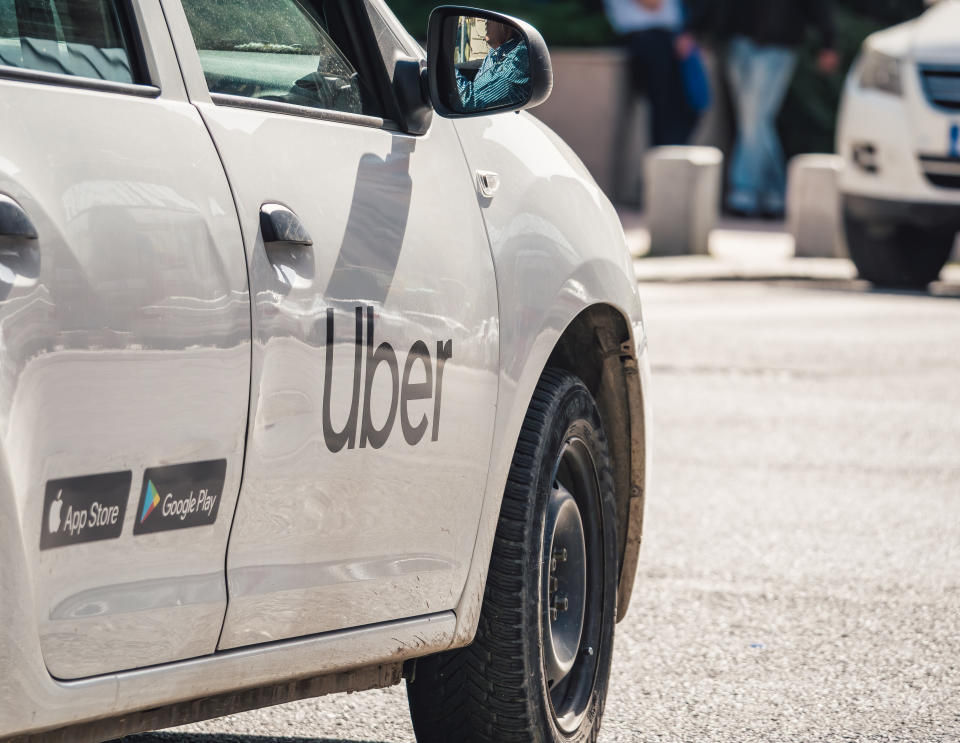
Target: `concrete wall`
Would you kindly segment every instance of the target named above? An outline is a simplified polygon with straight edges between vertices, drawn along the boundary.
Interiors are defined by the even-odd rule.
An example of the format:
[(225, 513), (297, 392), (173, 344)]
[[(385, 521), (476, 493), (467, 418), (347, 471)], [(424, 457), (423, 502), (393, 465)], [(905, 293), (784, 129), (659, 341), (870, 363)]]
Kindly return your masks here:
[[(614, 201), (627, 205), (640, 206), (642, 198), (643, 155), (647, 147), (647, 106), (645, 100), (628, 101), (624, 52), (618, 48), (576, 49), (560, 48), (551, 50), (554, 73), (554, 89), (549, 99), (531, 112), (556, 131), (578, 154), (599, 184)], [(714, 146), (725, 150), (730, 136), (725, 91), (715, 55), (704, 49), (704, 57), (714, 91), (714, 106), (703, 118), (691, 144)]]
[(620, 49), (599, 48), (595, 49), (552, 49), (551, 54), (554, 71), (554, 88), (549, 100), (531, 112), (560, 135), (580, 157), (599, 184), (608, 194), (612, 193), (614, 132), (621, 103), (621, 92), (624, 86), (624, 57)]

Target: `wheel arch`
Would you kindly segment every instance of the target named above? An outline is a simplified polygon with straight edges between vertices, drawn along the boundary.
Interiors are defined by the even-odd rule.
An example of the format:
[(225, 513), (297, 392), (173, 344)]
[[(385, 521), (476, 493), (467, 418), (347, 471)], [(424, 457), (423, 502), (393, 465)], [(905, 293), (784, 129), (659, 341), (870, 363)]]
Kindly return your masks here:
[[(618, 617), (622, 617), (628, 608), (640, 539), (650, 443), (647, 433), (649, 365), (641, 307), (632, 260), (617, 213), (578, 158), (554, 132), (531, 116), (461, 119), (455, 122), (469, 166), (507, 174), (495, 199), (483, 206), (497, 279), (499, 306), (499, 385), (495, 427), (473, 555), (456, 607), (457, 627), (451, 649), (471, 643), (480, 618), (494, 540), (502, 506), (502, 498), (526, 412), (544, 368), (553, 362), (582, 376), (602, 398), (616, 451), (630, 451), (629, 466), (618, 466), (617, 498), (627, 516), (622, 538)], [(591, 340), (586, 354), (578, 350), (599, 332), (604, 340), (599, 353)]]
[(629, 606), (642, 536), (647, 460), (647, 418), (644, 411), (644, 392), (637, 349), (630, 328), (629, 320), (610, 304), (595, 304), (581, 311), (571, 322), (559, 338), (547, 362), (547, 366), (563, 369), (577, 375), (589, 389), (597, 404), (610, 449), (616, 499), (619, 568), (617, 622), (623, 619)]
[[(649, 362), (646, 351), (646, 336), (637, 295), (628, 282), (617, 283), (623, 276), (615, 270), (603, 275), (605, 291), (594, 291), (572, 312), (555, 303), (541, 315), (540, 331), (530, 334), (537, 339), (522, 349), (521, 358), (502, 365), (501, 398), (499, 405), (500, 430), (495, 440), (482, 514), (466, 583), (456, 606), (457, 626), (450, 650), (471, 643), (479, 623), (497, 524), (502, 506), (502, 493), (530, 398), (545, 368), (553, 365), (578, 375), (595, 397), (611, 448), (618, 519), (619, 556), (617, 622), (625, 616), (630, 602), (642, 536), (645, 497), (649, 481), (650, 439)], [(623, 302), (607, 302), (603, 297), (615, 296)]]

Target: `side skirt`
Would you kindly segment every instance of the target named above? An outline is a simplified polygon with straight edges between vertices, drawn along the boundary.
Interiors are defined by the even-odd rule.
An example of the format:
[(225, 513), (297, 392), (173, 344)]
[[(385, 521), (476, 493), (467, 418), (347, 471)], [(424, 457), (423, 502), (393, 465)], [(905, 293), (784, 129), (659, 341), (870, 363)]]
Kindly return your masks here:
[(457, 620), (451, 610), (433, 614), (219, 652), (203, 657), (75, 681), (59, 681), (48, 676), (30, 693), (24, 693), (16, 707), (20, 720), (0, 720), (0, 742), (19, 743), (98, 741), (142, 731), (178, 725), (247, 710), (330, 693), (390, 686), (400, 681), (403, 661), (449, 649)]
[(402, 662), (369, 667), (250, 690), (225, 694), (184, 702), (113, 718), (91, 722), (47, 732), (6, 739), (12, 743), (97, 743), (139, 733), (182, 725), (237, 713), (335, 693), (388, 687), (399, 683), (402, 677)]

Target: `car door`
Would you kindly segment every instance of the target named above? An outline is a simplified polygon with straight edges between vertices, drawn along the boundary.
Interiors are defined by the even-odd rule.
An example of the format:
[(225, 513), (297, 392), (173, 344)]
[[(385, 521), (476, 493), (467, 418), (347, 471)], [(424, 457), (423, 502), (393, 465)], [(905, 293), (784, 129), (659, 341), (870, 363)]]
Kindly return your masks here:
[(469, 568), (487, 473), (497, 395), (498, 312), (493, 267), (472, 181), (451, 123), (437, 119), (425, 136), (409, 136), (384, 117), (383, 81), (389, 77), (361, 4), (349, 2), (241, 1), (163, 0), (189, 92), (217, 144), (237, 203), (251, 275), (254, 341), (250, 423), (243, 484), (228, 551), (229, 604), (220, 649), (448, 610), (456, 605)]
[(224, 555), (240, 478), (248, 399), (250, 339), (249, 300), (241, 236), (229, 188), (214, 147), (196, 110), (189, 104), (159, 6), (106, 0), (45, 3), (0, 0), (0, 489), (5, 513), (17, 520), (34, 602), (21, 610), (35, 618), (42, 660), (53, 677), (74, 679), (214, 652), (226, 606)]

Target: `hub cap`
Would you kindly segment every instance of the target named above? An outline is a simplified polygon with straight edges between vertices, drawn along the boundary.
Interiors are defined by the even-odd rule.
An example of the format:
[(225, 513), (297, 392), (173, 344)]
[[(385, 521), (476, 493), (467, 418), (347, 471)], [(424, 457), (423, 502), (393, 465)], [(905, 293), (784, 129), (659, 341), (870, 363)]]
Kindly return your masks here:
[(599, 512), (600, 491), (596, 468), (589, 448), (581, 438), (573, 436), (566, 441), (556, 462), (551, 490), (548, 497), (542, 544), (541, 618), (544, 674), (551, 709), (558, 727), (569, 734), (579, 729), (589, 705), (597, 675), (600, 637), (603, 620), (603, 541)]
[(579, 650), (584, 618), (586, 577), (585, 546), (583, 525), (575, 499), (565, 487), (557, 483), (551, 493), (548, 509), (544, 544), (549, 545), (546, 595), (548, 596), (549, 630), (545, 639), (545, 667), (548, 684), (551, 688), (569, 674)]

